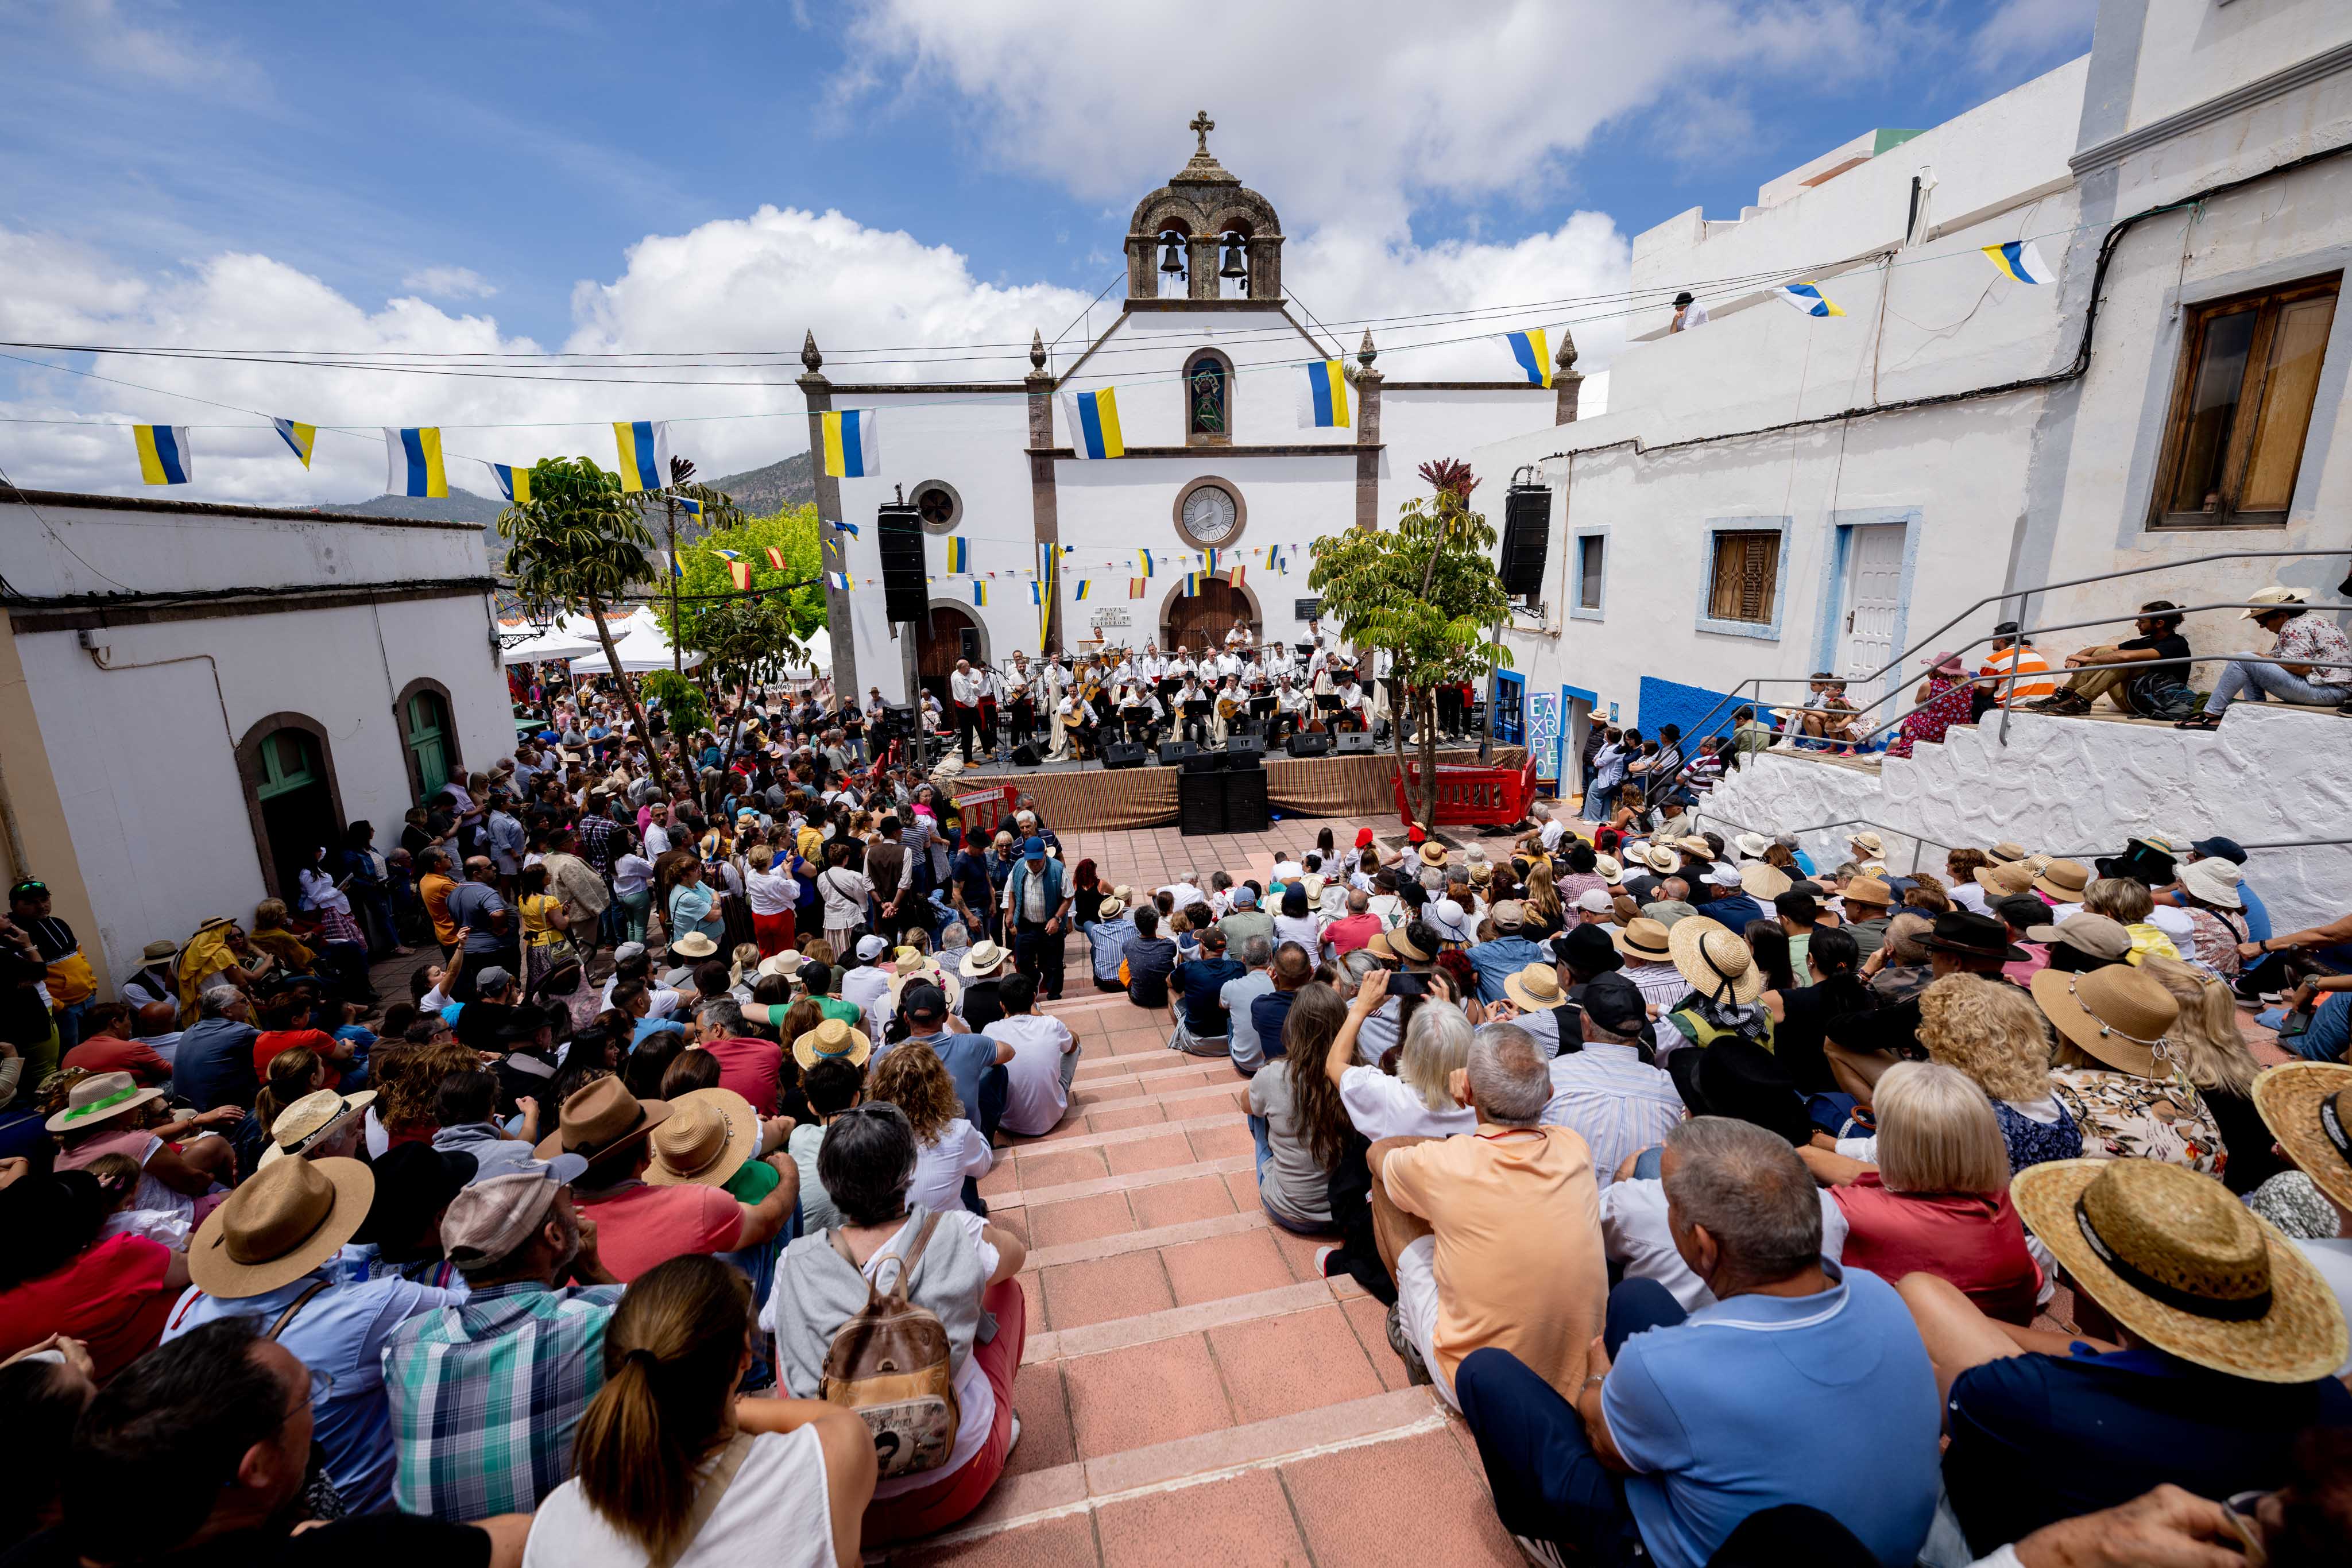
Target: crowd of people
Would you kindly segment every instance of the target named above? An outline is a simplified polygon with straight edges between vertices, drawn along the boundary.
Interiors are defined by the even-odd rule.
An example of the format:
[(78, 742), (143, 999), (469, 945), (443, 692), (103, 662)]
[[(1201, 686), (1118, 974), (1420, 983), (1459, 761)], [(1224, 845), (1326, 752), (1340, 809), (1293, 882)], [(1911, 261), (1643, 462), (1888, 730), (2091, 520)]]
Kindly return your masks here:
[[(2284, 1568), (2343, 1561), (2352, 1544), (2352, 1239), (2351, 1065), (2352, 922), (2275, 931), (2232, 842), (2143, 834), (2092, 866), (1997, 843), (1900, 875), (1867, 831), (1828, 856), (1790, 839), (1695, 832), (1684, 800), (1633, 797), (1486, 847), (1318, 835), (1255, 867), (1136, 887), (1075, 862), (1028, 800), (999, 824), (965, 823), (923, 778), (865, 756), (828, 711), (748, 704), (704, 731), (633, 736), (604, 700), (558, 696), (544, 734), (412, 812), (395, 848), (321, 845), (288, 900), (151, 946), (110, 1000), (37, 883), (11, 889), (0, 1019), (0, 1408), (17, 1440), (0, 1479), (0, 1565), (310, 1563), (442, 1552), (452, 1564), (837, 1563), (968, 1520), (1002, 1477), (1020, 1431), (1012, 1392), (1026, 1336), (1023, 1236), (992, 1222), (981, 1185), (1014, 1139), (1049, 1134), (1069, 1116), (1081, 1043), (1054, 1012), (1071, 953), (1094, 990), (1167, 1012), (1170, 1051), (1227, 1063), (1244, 1091), (1265, 1214), (1387, 1306), (1390, 1347), (1470, 1428), (1504, 1524), (1538, 1563), (2221, 1563), (2258, 1550)], [(2264, 1068), (2240, 1028), (2257, 1007), (2295, 1060)], [(369, 965), (415, 947), (408, 994), (375, 995)]]

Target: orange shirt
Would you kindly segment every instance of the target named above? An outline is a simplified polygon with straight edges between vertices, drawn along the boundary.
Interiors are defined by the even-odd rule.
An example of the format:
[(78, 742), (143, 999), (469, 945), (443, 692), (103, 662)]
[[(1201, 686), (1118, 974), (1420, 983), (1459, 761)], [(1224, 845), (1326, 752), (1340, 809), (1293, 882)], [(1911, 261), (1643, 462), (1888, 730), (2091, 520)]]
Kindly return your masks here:
[(444, 873), (428, 873), (419, 880), (419, 892), (432, 923), (436, 942), (445, 946), (453, 946), (457, 939), (457, 926), (448, 911), (448, 899), (457, 884), (454, 879)]
[(1433, 1271), (1441, 1301), (1433, 1343), (1449, 1385), (1471, 1351), (1491, 1345), (1509, 1351), (1567, 1397), (1573, 1397), (1584, 1379), (1589, 1344), (1602, 1328), (1608, 1281), (1598, 1218), (1598, 1193), (1589, 1149), (1581, 1135), (1567, 1128), (1506, 1129), (1481, 1123), (1477, 1132), (1397, 1149), (1386, 1157), (1381, 1174), (1391, 1199), (1430, 1221), (1434, 1230)]
[[(2013, 644), (2010, 649), (1990, 654), (1978, 673), (1981, 675), (2000, 675), (2011, 673), (2012, 661), (2015, 672), (2021, 678), (2014, 683), (2014, 701), (2021, 703), (2028, 700), (2055, 695), (2055, 682), (2046, 677), (2050, 665), (2037, 650), (2020, 644)], [(1993, 692), (1997, 699), (2003, 697), (2003, 688), (1996, 687)]]

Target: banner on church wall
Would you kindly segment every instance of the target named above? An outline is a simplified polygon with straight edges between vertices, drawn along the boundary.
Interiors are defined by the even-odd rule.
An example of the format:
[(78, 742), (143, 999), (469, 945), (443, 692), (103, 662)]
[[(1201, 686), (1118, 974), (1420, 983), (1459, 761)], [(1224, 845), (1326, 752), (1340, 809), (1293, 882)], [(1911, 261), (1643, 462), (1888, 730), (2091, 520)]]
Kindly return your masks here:
[(1130, 612), (1125, 609), (1104, 609), (1094, 612), (1090, 618), (1090, 625), (1097, 629), (1130, 627), (1133, 623)]

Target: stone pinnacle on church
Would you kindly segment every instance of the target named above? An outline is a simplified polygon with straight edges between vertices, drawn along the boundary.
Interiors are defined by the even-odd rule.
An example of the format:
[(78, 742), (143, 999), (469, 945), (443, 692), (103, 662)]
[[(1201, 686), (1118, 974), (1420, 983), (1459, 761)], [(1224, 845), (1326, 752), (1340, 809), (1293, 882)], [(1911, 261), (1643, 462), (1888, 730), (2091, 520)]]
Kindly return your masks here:
[(807, 329), (800, 358), (808, 373), (814, 374), (819, 371), (823, 363), (822, 357), (814, 340), (813, 329)]
[(1047, 355), (1042, 338), (1042, 329), (1033, 329), (1033, 341), (1029, 353), (1033, 369), (1042, 371), (1045, 367)]
[(1559, 345), (1556, 354), (1556, 365), (1559, 371), (1565, 372), (1572, 370), (1578, 357), (1578, 353), (1569, 329), (1564, 326), (1560, 329)]
[(1372, 365), (1376, 358), (1377, 353), (1370, 332), (1367, 328), (1363, 334), (1357, 355), (1360, 364), (1368, 369)]

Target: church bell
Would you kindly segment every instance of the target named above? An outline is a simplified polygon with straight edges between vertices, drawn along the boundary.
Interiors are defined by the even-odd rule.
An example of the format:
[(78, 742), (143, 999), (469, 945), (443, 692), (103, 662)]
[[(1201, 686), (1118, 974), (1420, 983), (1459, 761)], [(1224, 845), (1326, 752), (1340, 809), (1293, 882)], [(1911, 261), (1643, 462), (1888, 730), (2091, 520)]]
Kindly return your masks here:
[(1240, 235), (1229, 233), (1226, 236), (1222, 264), (1219, 275), (1222, 278), (1246, 279), (1247, 274), (1243, 254), (1243, 242)]
[(1182, 242), (1179, 235), (1171, 233), (1166, 237), (1163, 256), (1160, 270), (1163, 275), (1183, 276), (1185, 269), (1182, 256)]

